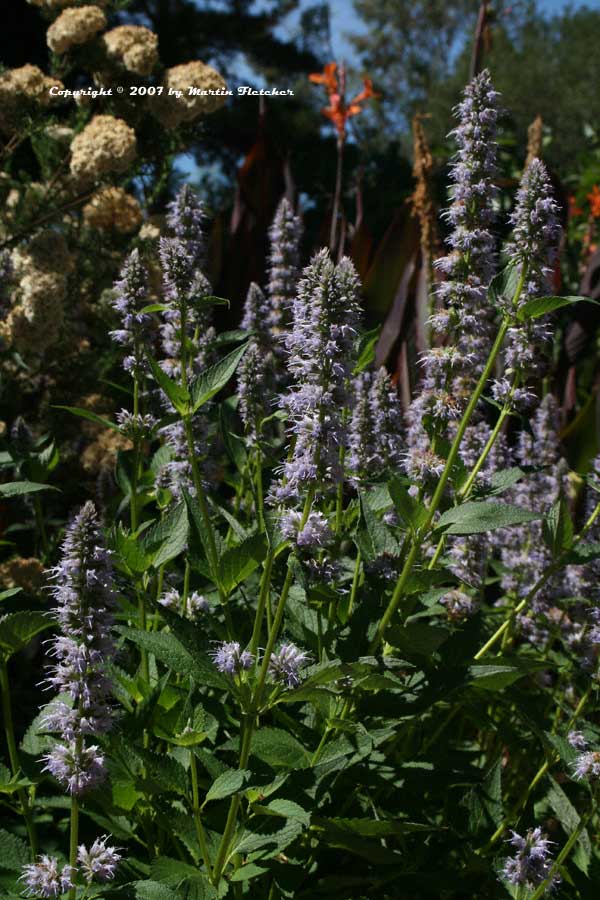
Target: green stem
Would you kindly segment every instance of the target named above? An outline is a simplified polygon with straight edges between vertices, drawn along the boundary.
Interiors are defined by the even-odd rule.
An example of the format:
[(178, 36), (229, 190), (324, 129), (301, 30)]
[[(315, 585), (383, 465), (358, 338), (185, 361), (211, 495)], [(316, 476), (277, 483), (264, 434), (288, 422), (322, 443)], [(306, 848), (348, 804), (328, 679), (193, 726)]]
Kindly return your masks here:
[(21, 768), (14, 732), (14, 724), (12, 714), (12, 708), (10, 696), (10, 684), (8, 676), (7, 663), (3, 658), (0, 664), (0, 677), (2, 693), (2, 704), (6, 738), (11, 766), (13, 775), (17, 775)]
[[(79, 815), (79, 808), (77, 796), (72, 793), (71, 800), (70, 831), (70, 841), (69, 864), (75, 872), (77, 865), (78, 835)], [(75, 900), (77, 889), (74, 885), (69, 891), (68, 896), (69, 900)]]
[[(262, 574), (258, 600), (250, 646), (250, 652), (256, 657), (259, 645), (265, 611), (270, 592), (270, 581), (274, 556), (274, 551), (270, 547), (265, 561)], [(272, 629), (269, 622), (269, 631)]]
[(212, 878), (210, 858), (206, 833), (201, 819), (201, 815), (199, 799), (199, 789), (197, 765), (196, 758), (192, 749), (190, 749), (190, 766), (192, 785), (192, 807), (196, 832), (204, 864), (206, 868), (209, 878)]
[[(221, 841), (214, 866), (212, 879), (214, 886), (218, 885), (227, 857), (231, 840), (236, 824), (239, 805), (239, 795), (235, 794), (232, 799), (230, 805), (223, 835)], [(250, 751), (252, 732), (252, 725), (249, 719), (247, 719), (242, 734), (239, 762), (239, 769), (244, 769), (248, 762)]]
[(219, 592), (221, 602), (225, 603), (226, 599), (218, 577), (218, 556), (215, 538), (205, 493), (195, 453), (191, 422), (191, 418), (188, 414), (183, 420), (184, 427), (189, 454), (196, 496), (207, 535), (209, 557), (209, 563), (214, 580)]
[(458, 455), (461, 443), (473, 413), (480, 399), (486, 384), (492, 372), (510, 323), (505, 317), (501, 325), (485, 366), (460, 422), (443, 471), (438, 482), (426, 514), (424, 522), (414, 536), (412, 545), (388, 605), (378, 625), (369, 649), (369, 653), (375, 653), (382, 641), (387, 627), (403, 597), (403, 593), (426, 536), (443, 497), (445, 489)]

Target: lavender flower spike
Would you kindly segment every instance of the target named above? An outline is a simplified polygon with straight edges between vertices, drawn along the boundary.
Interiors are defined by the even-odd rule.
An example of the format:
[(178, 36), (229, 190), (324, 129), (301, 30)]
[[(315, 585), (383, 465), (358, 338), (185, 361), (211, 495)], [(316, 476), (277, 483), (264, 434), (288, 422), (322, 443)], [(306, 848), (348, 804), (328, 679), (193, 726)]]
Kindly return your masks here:
[(151, 320), (151, 316), (141, 311), (147, 303), (148, 287), (146, 271), (136, 247), (130, 254), (121, 271), (120, 278), (114, 285), (115, 294), (114, 309), (120, 314), (122, 321), (122, 328), (110, 332), (111, 337), (130, 351), (123, 361), (123, 368), (135, 376), (143, 367), (143, 347), (148, 337), (148, 330)]
[(43, 898), (56, 898), (70, 890), (73, 886), (74, 873), (71, 867), (66, 865), (60, 871), (58, 859), (44, 855), (39, 857), (35, 863), (23, 866), (23, 873), (19, 878), (25, 883), (25, 893), (29, 896)]
[(354, 379), (354, 406), (349, 429), (347, 466), (352, 481), (358, 481), (362, 478), (372, 477), (382, 474), (386, 469), (399, 466), (402, 458), (402, 416), (399, 398), (391, 383), (389, 375), (383, 367), (375, 373), (362, 373)]
[[(552, 863), (550, 856), (550, 848), (551, 842), (544, 836), (540, 826), (528, 831), (525, 838), (513, 831), (510, 843), (517, 849), (517, 853), (505, 861), (502, 872), (507, 881), (514, 886), (527, 888), (533, 890), (545, 881), (550, 874)], [(554, 874), (551, 886), (558, 884), (560, 880), (559, 874)]]
[(289, 688), (297, 687), (300, 683), (300, 670), (310, 662), (310, 655), (299, 649), (294, 643), (285, 643), (280, 646), (279, 650), (271, 655), (268, 667), (268, 673), (273, 680), (282, 684)]
[(185, 243), (192, 268), (197, 268), (202, 264), (204, 255), (204, 245), (203, 222), (205, 215), (203, 206), (196, 192), (188, 185), (183, 185), (175, 198), (167, 207), (168, 211), (166, 219), (169, 228), (179, 240)]
[(115, 878), (117, 867), (121, 857), (117, 849), (106, 845), (108, 834), (95, 840), (89, 850), (83, 844), (79, 846), (77, 856), (82, 872), (88, 884), (95, 882), (104, 883)]
[(282, 480), (274, 489), (275, 499), (297, 501), (310, 484), (326, 490), (339, 482), (343, 475), (339, 460), (340, 448), (347, 442), (343, 410), (348, 401), (348, 385), (354, 359), (354, 345), (359, 319), (359, 280), (351, 261), (344, 258), (336, 267), (325, 249), (316, 254), (311, 263), (305, 270), (293, 306), (293, 323), (285, 341), (289, 353), (288, 366), (293, 382), (281, 402), (290, 414), (292, 432), (295, 437), (293, 453), (283, 466)]
[[(508, 248), (509, 259), (526, 278), (518, 303), (519, 308), (533, 298), (547, 292), (551, 264), (555, 261), (561, 228), (558, 219), (558, 206), (552, 196), (552, 190), (546, 168), (540, 160), (534, 158), (524, 173), (516, 197), (515, 208), (510, 218), (513, 228), (513, 239)], [(541, 351), (548, 342), (552, 334), (548, 326), (538, 320), (529, 320), (522, 324), (514, 325), (509, 329), (505, 354), (506, 371), (513, 376), (518, 375), (522, 386), (526, 383), (528, 377), (543, 374), (544, 360)], [(494, 384), (492, 389), (495, 399), (502, 401), (506, 399), (509, 386), (508, 380), (502, 379)], [(522, 400), (526, 402), (530, 395), (524, 390)]]
[(103, 545), (94, 504), (86, 503), (68, 528), (62, 547), (62, 560), (52, 572), (55, 582), (53, 593), (57, 606), (55, 612), (62, 633), (55, 639), (52, 654), (56, 661), (50, 670), (48, 684), (60, 694), (70, 695), (71, 703), (61, 700), (49, 706), (44, 717), (44, 725), (49, 730), (61, 732), (62, 737), (45, 758), (46, 768), (71, 793), (78, 794), (97, 785), (104, 776), (104, 758), (95, 745), (86, 746), (85, 736), (103, 733), (110, 727), (111, 718), (107, 703), (111, 686), (105, 668), (115, 651), (111, 634), (113, 601), (112, 572), (108, 554)]
[(245, 303), (241, 327), (253, 333), (248, 348), (238, 370), (238, 379), (239, 411), (248, 436), (254, 443), (260, 436), (260, 423), (272, 410), (275, 392), (275, 367), (271, 336), (269, 328), (269, 305), (259, 286), (253, 282), (250, 286)]
[(460, 123), (453, 132), (458, 148), (452, 168), (452, 203), (445, 215), (453, 228), (448, 241), (450, 253), (437, 264), (447, 279), (438, 286), (439, 308), (430, 320), (434, 335), (447, 335), (450, 339), (445, 346), (433, 346), (423, 357), (424, 372), (420, 394), (412, 403), (407, 416), (409, 427), (407, 437), (409, 448), (405, 463), (407, 473), (416, 478), (435, 474), (438, 460), (430, 458), (430, 438), (422, 422), (431, 421), (430, 430), (442, 434), (462, 413), (473, 385), (481, 373), (491, 345), (494, 312), (487, 300), (487, 289), (496, 267), (495, 241), (492, 232), (497, 187), (495, 183), (497, 155), (496, 130), (498, 115), (498, 93), (493, 89), (488, 71), (483, 71), (470, 82), (456, 111)]
[(217, 669), (221, 672), (227, 674), (235, 674), (245, 669), (249, 669), (252, 665), (254, 661), (253, 654), (246, 650), (242, 650), (239, 642), (223, 642), (217, 645), (216, 649), (209, 654), (212, 658)]
[(294, 298), (299, 274), (299, 251), (302, 234), (302, 224), (300, 218), (296, 216), (289, 201), (284, 197), (280, 202), (269, 232), (270, 241), (269, 276), (267, 291), (270, 306), (269, 323), (273, 336), (277, 337), (287, 326), (289, 319), (289, 311)]

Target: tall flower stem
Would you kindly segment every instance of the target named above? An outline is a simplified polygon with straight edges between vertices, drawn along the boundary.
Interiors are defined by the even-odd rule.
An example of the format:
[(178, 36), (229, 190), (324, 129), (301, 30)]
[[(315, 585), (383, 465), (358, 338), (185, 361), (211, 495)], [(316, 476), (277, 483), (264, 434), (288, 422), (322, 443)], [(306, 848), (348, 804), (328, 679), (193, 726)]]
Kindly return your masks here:
[[(274, 619), (270, 629), (257, 680), (250, 703), (250, 708), (243, 725), (238, 769), (244, 769), (248, 761), (253, 733), (256, 726), (256, 718), (259, 711), (271, 657), (282, 623), (287, 601), (294, 577), (293, 569), (288, 564), (288, 568), (277, 606)], [(225, 828), (215, 862), (213, 873), (213, 884), (217, 885), (224, 867), (239, 808), (239, 795), (235, 794), (231, 801)], [(316, 488), (311, 485), (305, 501), (302, 519), (299, 529), (303, 528), (309, 516)], [(269, 591), (270, 573), (265, 565), (263, 573), (263, 585), (267, 586), (264, 595), (266, 600)], [(255, 624), (255, 633), (257, 627), (258, 615)]]
[(209, 555), (209, 563), (222, 603), (227, 602), (218, 577), (218, 556), (216, 542), (205, 492), (195, 454), (193, 435), (190, 416), (184, 416), (183, 421), (192, 471), (192, 475), (198, 503), (203, 521), (206, 529)]
[[(442, 500), (446, 486), (457, 458), (462, 440), (468, 425), (491, 374), (511, 321), (504, 317), (485, 366), (460, 422), (443, 471), (440, 477), (428, 508), (425, 520), (414, 536), (413, 541), (391, 598), (385, 611), (379, 622), (369, 648), (370, 653), (376, 652), (383, 639), (385, 631), (401, 600), (413, 566), (417, 559), (426, 536), (429, 531), (435, 515)], [(524, 278), (522, 277), (517, 290), (517, 296), (521, 293)]]
[(342, 137), (338, 137), (337, 144), (336, 181), (333, 202), (332, 215), (329, 244), (332, 255), (334, 255), (337, 241), (337, 222), (340, 208), (342, 187), (343, 169), (343, 161), (344, 141)]
[[(77, 860), (79, 821), (79, 805), (77, 796), (73, 793), (71, 797), (70, 828), (70, 839), (69, 864), (74, 871), (76, 868)], [(68, 900), (76, 900), (77, 888), (74, 886), (70, 888), (68, 895)]]
[[(499, 415), (495, 425), (488, 439), (466, 481), (457, 493), (457, 500), (462, 501), (467, 500), (477, 477), (495, 444), (500, 434), (506, 418), (511, 414), (513, 406), (512, 402), (518, 383), (518, 376), (515, 376), (509, 395)], [(428, 565), (428, 569), (434, 569), (438, 561), (444, 546), (445, 538), (443, 534), (439, 541), (433, 556)]]

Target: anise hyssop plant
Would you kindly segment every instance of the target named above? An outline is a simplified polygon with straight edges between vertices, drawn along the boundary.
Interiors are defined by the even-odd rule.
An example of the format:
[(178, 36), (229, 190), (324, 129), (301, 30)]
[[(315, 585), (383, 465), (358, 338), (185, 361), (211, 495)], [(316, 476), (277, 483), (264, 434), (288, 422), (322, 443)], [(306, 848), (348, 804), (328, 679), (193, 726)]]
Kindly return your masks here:
[[(2, 465), (13, 476), (0, 489), (34, 523), (46, 574), (48, 609), (22, 610), (17, 587), (1, 595), (12, 611), (0, 620), (0, 649), (7, 756), (1, 775), (0, 887), (7, 896), (197, 900), (217, 898), (487, 898), (592, 897), (599, 870), (597, 794), (600, 766), (597, 686), (600, 637), (600, 458), (575, 478), (561, 454), (559, 412), (548, 386), (554, 311), (585, 298), (552, 296), (549, 284), (560, 240), (559, 211), (543, 161), (534, 158), (523, 173), (510, 214), (510, 239), (499, 244), (498, 161), (499, 96), (485, 71), (470, 82), (456, 111), (447, 239), (431, 321), (432, 344), (422, 357), (418, 392), (404, 412), (389, 373), (378, 368), (361, 320), (361, 285), (352, 261), (319, 249), (302, 268), (302, 222), (288, 199), (282, 199), (269, 233), (270, 249), (265, 284), (250, 284), (239, 329), (218, 333), (212, 309), (226, 300), (213, 296), (207, 277), (202, 202), (187, 185), (172, 202), (153, 254), (147, 244), (133, 245), (112, 293), (112, 339), (121, 367), (110, 375), (123, 409), (109, 419), (75, 406), (69, 412), (118, 434), (124, 443), (114, 472), (64, 520), (45, 516), (41, 499), (54, 480), (54, 444), (18, 419), (7, 440)], [(47, 668), (37, 676), (40, 711), (23, 736), (14, 724), (13, 657), (37, 639)]]

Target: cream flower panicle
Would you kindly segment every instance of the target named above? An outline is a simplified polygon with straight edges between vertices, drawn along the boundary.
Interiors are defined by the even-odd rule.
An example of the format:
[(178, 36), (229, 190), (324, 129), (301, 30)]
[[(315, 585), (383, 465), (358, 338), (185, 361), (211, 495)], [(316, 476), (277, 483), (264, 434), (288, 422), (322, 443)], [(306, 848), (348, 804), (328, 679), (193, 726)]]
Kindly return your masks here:
[(47, 35), (47, 43), (50, 49), (59, 55), (66, 52), (75, 46), (87, 43), (91, 39), (107, 25), (106, 18), (99, 6), (94, 5), (65, 9), (48, 28)]

